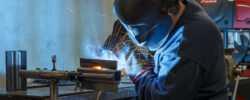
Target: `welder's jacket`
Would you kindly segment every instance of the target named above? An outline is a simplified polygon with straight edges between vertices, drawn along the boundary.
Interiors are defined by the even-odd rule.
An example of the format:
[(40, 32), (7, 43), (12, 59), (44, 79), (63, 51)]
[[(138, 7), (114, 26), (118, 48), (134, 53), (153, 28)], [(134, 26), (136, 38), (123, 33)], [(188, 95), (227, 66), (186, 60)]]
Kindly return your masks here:
[(167, 40), (161, 48), (157, 50), (154, 56), (155, 64), (153, 71), (148, 71), (139, 77), (135, 81), (135, 87), (140, 99), (145, 100), (227, 100), (227, 82), (224, 58), (224, 51), (222, 39), (220, 33), (215, 24), (208, 16), (202, 8), (195, 2), (190, 0), (186, 4), (186, 9), (177, 23), (175, 28), (169, 35)]

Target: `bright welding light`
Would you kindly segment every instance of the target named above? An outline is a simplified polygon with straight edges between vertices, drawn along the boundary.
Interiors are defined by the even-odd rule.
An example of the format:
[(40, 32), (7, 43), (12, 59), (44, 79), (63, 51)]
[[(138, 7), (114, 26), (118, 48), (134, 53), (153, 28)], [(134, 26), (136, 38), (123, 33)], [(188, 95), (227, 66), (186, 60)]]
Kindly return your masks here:
[(99, 70), (102, 70), (104, 68), (101, 66), (95, 66), (91, 67), (91, 68)]

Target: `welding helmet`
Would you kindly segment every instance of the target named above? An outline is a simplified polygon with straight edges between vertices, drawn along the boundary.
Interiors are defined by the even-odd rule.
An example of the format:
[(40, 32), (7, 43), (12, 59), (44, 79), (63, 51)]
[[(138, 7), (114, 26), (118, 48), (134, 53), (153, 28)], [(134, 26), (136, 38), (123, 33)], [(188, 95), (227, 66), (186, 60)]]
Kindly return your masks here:
[(172, 13), (173, 15), (177, 13), (179, 4), (179, 0), (115, 0), (114, 5), (114, 12), (127, 31), (127, 33), (131, 40), (136, 44), (140, 46), (144, 46), (148, 47), (151, 51), (154, 51), (161, 47), (166, 40), (167, 37), (170, 32), (173, 25), (173, 21), (172, 17), (168, 15), (168, 13)]

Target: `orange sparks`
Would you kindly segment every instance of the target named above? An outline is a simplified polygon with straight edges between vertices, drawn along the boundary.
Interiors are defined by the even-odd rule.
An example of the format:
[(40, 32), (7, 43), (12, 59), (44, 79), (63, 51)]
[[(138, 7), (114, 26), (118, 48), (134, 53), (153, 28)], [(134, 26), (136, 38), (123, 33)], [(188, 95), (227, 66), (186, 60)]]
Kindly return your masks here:
[(104, 68), (101, 66), (95, 66), (91, 67), (91, 68), (99, 70), (102, 70)]

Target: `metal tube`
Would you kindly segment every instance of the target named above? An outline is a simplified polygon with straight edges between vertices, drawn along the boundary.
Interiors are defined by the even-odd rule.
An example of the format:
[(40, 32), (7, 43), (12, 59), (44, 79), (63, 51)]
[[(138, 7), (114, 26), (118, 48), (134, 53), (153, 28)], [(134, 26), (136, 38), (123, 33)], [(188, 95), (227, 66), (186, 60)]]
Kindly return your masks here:
[(56, 80), (50, 80), (50, 100), (58, 100), (58, 87), (59, 89), (58, 81)]
[(26, 51), (17, 51), (19, 52), (13, 51), (6, 51), (6, 89), (7, 91), (20, 90), (25, 90), (27, 85), (26, 84), (26, 78), (24, 78), (20, 77), (19, 72), (19, 70), (26, 70), (27, 68), (27, 56)]
[(15, 90), (15, 77), (14, 72), (15, 74), (16, 59), (16, 51), (6, 51), (6, 89), (7, 91), (11, 91)]
[(239, 79), (240, 79), (240, 75), (237, 75), (236, 81), (233, 94), (233, 100), (237, 99), (236, 98), (237, 91), (238, 87)]
[(27, 55), (26, 51), (18, 51), (17, 54), (17, 73), (16, 71), (18, 84), (17, 88), (18, 86), (17, 90), (26, 90), (27, 86), (27, 82), (26, 78), (20, 76), (19, 73), (20, 70), (26, 70), (27, 68)]
[(94, 79), (109, 80), (115, 80), (114, 78), (114, 74), (105, 74), (89, 73), (85, 73), (73, 72), (57, 71), (35, 71), (29, 70), (31, 71), (25, 70), (20, 70), (19, 73), (22, 77), (30, 78), (34, 78), (49, 79), (67, 80), (75, 80), (71, 78), (78, 77), (78, 80), (90, 79)]
[(69, 79), (68, 74), (70, 72), (60, 71), (43, 71), (27, 70), (21, 70), (19, 71), (19, 75), (21, 75), (23, 77), (30, 78), (34, 78), (49, 79), (54, 79), (63, 80), (67, 80)]

